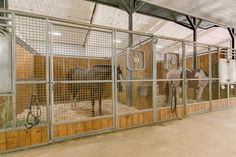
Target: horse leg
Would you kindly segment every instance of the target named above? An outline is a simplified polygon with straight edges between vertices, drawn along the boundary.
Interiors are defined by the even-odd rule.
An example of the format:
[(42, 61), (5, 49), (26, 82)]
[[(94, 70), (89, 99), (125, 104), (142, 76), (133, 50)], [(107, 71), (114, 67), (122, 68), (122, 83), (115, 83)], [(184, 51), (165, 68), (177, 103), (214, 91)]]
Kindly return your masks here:
[(91, 99), (92, 111), (91, 112), (93, 118), (95, 115), (95, 97), (93, 92), (91, 92)]
[(181, 92), (182, 92), (182, 88), (180, 87), (176, 87), (176, 94), (177, 104), (178, 104)]
[(76, 101), (75, 103), (76, 99), (75, 101), (76, 97), (76, 92), (74, 91), (72, 91), (70, 96), (71, 102), (71, 106), (72, 110), (75, 109), (76, 105)]
[(99, 109), (100, 117), (102, 114), (102, 100), (100, 96), (99, 98)]
[(204, 89), (203, 87), (199, 87), (197, 90), (197, 101), (198, 103), (201, 99), (202, 94)]
[(102, 114), (102, 102), (103, 88), (103, 84), (100, 84), (100, 87), (98, 95), (99, 107), (99, 111), (101, 117)]

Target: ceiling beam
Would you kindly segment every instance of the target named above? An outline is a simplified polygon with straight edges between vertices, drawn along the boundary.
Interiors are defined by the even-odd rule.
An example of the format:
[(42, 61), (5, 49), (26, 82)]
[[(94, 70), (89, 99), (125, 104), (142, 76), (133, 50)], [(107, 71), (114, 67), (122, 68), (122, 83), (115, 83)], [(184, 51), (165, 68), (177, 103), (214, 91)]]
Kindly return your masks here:
[[(90, 24), (92, 24), (94, 19), (95, 14), (97, 6), (97, 3), (95, 3), (93, 9), (90, 20)], [(89, 37), (90, 30), (87, 30), (83, 44), (83, 48), (84, 47), (86, 46), (88, 35)]]
[[(200, 38), (206, 35), (207, 35), (212, 32), (216, 30), (217, 28), (218, 27), (214, 27), (214, 28), (206, 30), (200, 30), (196, 33), (198, 33), (198, 37), (200, 37)], [(164, 47), (164, 48), (159, 51), (162, 52), (163, 52), (168, 50), (177, 46), (179, 46), (180, 42), (176, 42), (167, 47)], [(189, 35), (188, 36), (184, 38), (184, 40), (188, 40), (193, 37), (193, 34)]]
[(157, 23), (151, 31), (151, 33), (154, 33), (155, 34), (163, 27), (168, 23), (168, 21), (162, 20), (158, 23)]

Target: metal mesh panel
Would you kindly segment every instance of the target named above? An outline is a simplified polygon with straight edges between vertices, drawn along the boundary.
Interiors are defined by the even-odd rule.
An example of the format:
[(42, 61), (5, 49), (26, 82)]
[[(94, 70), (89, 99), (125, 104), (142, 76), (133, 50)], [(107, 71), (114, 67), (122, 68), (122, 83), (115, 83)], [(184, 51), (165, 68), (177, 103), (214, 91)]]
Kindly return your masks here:
[(219, 73), (218, 75), (219, 67), (218, 68), (219, 60), (219, 54), (217, 48), (213, 47), (211, 47), (211, 58), (212, 62), (211, 66), (212, 70), (212, 78), (214, 78), (215, 80), (215, 78), (219, 79)]
[[(186, 54), (186, 66), (187, 72), (186, 70), (187, 88), (187, 102), (188, 104), (192, 103), (205, 101), (209, 101), (209, 52), (208, 47), (204, 46), (195, 45), (195, 46), (191, 44), (187, 44), (185, 48)], [(194, 67), (194, 59), (193, 54), (194, 50), (196, 53), (196, 67)]]
[(30, 53), (46, 53), (46, 40), (47, 36), (46, 25), (46, 21), (45, 19), (41, 19), (30, 17), (16, 15), (15, 20), (15, 25), (16, 31), (15, 29), (16, 37), (16, 42), (22, 46), (23, 47), (33, 52)]
[[(127, 85), (127, 84), (131, 85), (131, 89), (130, 90), (131, 96), (129, 97), (128, 98), (126, 93), (127, 91), (123, 90), (122, 92), (117, 93), (118, 100), (118, 110), (117, 112), (121, 114), (128, 113), (136, 112), (140, 110), (151, 109), (152, 107), (152, 82), (150, 81), (135, 81), (131, 82), (121, 82), (124, 89), (126, 89)], [(131, 104), (128, 104), (129, 103)]]
[(196, 69), (202, 69), (207, 76), (208, 76), (209, 72), (209, 61), (208, 48), (205, 46), (198, 46), (198, 45), (195, 47), (196, 51), (196, 68), (193, 67), (193, 61), (194, 57), (193, 59), (194, 46), (192, 45), (186, 45), (185, 49), (186, 53), (186, 65), (187, 69), (191, 70)]
[(182, 105), (183, 103), (183, 93), (182, 82), (181, 80), (177, 81), (172, 80), (168, 81), (163, 81), (159, 80), (161, 81), (157, 81), (157, 88), (156, 86), (157, 94), (157, 106), (160, 107), (170, 107), (174, 108), (175, 105)]
[[(158, 43), (156, 44), (157, 54), (156, 52), (157, 66), (157, 79), (180, 79), (180, 75), (178, 76), (170, 76), (170, 78), (168, 78), (168, 72), (171, 71), (175, 72), (176, 71), (181, 71), (182, 63), (182, 43), (180, 42), (174, 41), (172, 40), (158, 39)], [(167, 56), (171, 55), (174, 54), (178, 56), (179, 57), (172, 58), (172, 60)], [(168, 67), (174, 67), (170, 69)], [(180, 59), (178, 60), (173, 60), (174, 59)], [(175, 63), (179, 63), (180, 64), (175, 64)]]
[(228, 86), (226, 85), (221, 85), (219, 84), (219, 80), (213, 80), (212, 83), (212, 98), (213, 100), (224, 99), (228, 97), (228, 93), (227, 90)]
[(230, 84), (229, 87), (229, 97), (236, 97), (236, 84)]
[(12, 97), (8, 96), (1, 96), (0, 99), (0, 129), (6, 129), (12, 127), (13, 114)]
[[(51, 37), (53, 60), (53, 81), (55, 82), (54, 89), (54, 103), (52, 108), (53, 112), (53, 123), (68, 123), (68, 122), (85, 120), (94, 117), (112, 115), (112, 68), (111, 62), (112, 46), (112, 40), (111, 32), (91, 29), (67, 26), (52, 25), (52, 32)], [(53, 33), (59, 34), (61, 35), (53, 35)], [(101, 103), (101, 108), (99, 107)]]
[[(47, 118), (46, 96), (46, 85), (44, 84), (20, 84), (16, 86), (16, 126), (19, 127), (24, 127), (27, 121), (27, 117), (29, 113), (29, 121), (27, 122), (32, 122), (34, 121), (34, 117), (32, 116), (36, 116), (38, 114), (40, 122), (40, 124), (46, 124)], [(38, 104), (36, 105), (32, 99), (33, 94), (37, 94), (37, 98)], [(39, 108), (37, 112), (37, 107)], [(30, 113), (31, 111), (32, 113), (32, 114)]]
[[(53, 108), (53, 122), (56, 123), (74, 122), (77, 121), (85, 120), (89, 118), (93, 117), (93, 107), (92, 102), (94, 99), (94, 111), (95, 117), (99, 116), (104, 116), (111, 115), (112, 113), (112, 109), (111, 86), (112, 88), (111, 83), (66, 83), (64, 84), (56, 83), (54, 87), (54, 104), (52, 110)], [(75, 97), (76, 100), (71, 100), (71, 93), (69, 92), (75, 92), (76, 96)], [(99, 104), (100, 96), (101, 98), (101, 115), (100, 115)], [(72, 91), (69, 89), (73, 87)]]
[[(16, 127), (25, 127), (26, 122), (34, 123), (34, 115), (39, 116), (39, 124), (46, 124), (47, 120), (46, 93), (46, 83), (41, 83), (38, 81), (46, 81), (46, 48), (48, 43), (46, 41), (48, 35), (47, 28), (47, 24), (45, 19), (40, 19), (26, 16), (16, 15), (15, 20), (15, 30), (16, 38), (15, 36), (16, 44), (15, 54), (16, 68)], [(38, 103), (37, 104), (33, 102), (34, 96)], [(26, 120), (28, 116), (28, 121)]]
[[(152, 53), (153, 55), (151, 37), (134, 34), (127, 33), (123, 32), (116, 32), (116, 53), (117, 51), (116, 60), (116, 67), (120, 68), (122, 72), (122, 80), (117, 80), (117, 82), (121, 84), (123, 89), (122, 91), (117, 93), (117, 102), (118, 106), (117, 110), (118, 114), (128, 114), (141, 111), (140, 110), (152, 109), (152, 84), (153, 72)], [(142, 65), (137, 65), (137, 66), (133, 63), (136, 57), (135, 53), (141, 52), (142, 50), (142, 54), (139, 54), (139, 60)]]
[(16, 23), (15, 21), (16, 27), (16, 80), (19, 81), (37, 81), (46, 80), (46, 62), (45, 58), (46, 48), (46, 39), (47, 35), (46, 30), (46, 20), (39, 19), (21, 16), (16, 16)]
[[(188, 104), (192, 103), (205, 101), (209, 101), (209, 87), (208, 85), (209, 81), (207, 80), (188, 80), (187, 93), (187, 102)], [(200, 88), (195, 88), (200, 84), (207, 84), (203, 86), (205, 87), (204, 88), (198, 87)]]

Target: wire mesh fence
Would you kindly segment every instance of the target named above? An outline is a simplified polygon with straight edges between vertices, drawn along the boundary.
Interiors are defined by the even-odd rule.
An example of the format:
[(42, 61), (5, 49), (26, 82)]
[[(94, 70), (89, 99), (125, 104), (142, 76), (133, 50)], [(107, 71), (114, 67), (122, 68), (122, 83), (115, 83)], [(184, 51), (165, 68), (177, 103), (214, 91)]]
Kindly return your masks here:
[(91, 118), (110, 115), (113, 114), (112, 91), (112, 64), (111, 60), (112, 50), (112, 36), (111, 32), (106, 32), (99, 30), (77, 27), (66, 26), (53, 24), (51, 30), (52, 34), (50, 34), (51, 38), (53, 61), (53, 65), (52, 69), (53, 73), (54, 91), (53, 90), (54, 100), (52, 110), (54, 124), (79, 121)]

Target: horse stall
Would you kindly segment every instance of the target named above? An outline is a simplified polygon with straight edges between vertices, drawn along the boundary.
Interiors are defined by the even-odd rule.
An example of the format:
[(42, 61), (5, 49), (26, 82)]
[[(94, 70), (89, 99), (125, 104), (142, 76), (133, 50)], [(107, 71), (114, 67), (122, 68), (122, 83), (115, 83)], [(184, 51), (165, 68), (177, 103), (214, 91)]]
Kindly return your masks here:
[[(164, 121), (182, 118), (193, 114), (235, 107), (236, 95), (236, 79), (230, 74), (235, 62), (235, 57), (231, 49), (217, 46), (197, 43), (165, 37), (160, 37), (150, 34), (94, 25), (80, 23), (20, 12), (1, 11), (5, 20), (0, 25), (1, 34), (0, 39), (5, 48), (0, 50), (1, 65), (0, 69), (2, 73), (0, 77), (1, 82), (0, 87), (0, 152), (5, 152), (42, 145), (57, 141), (135, 127), (154, 124)], [(226, 75), (222, 67), (229, 68)]]
[(119, 129), (126, 128), (149, 124), (153, 123), (153, 62), (151, 58), (153, 57), (153, 37), (149, 35), (136, 34), (118, 31), (116, 33), (116, 40), (118, 41), (116, 45), (116, 55), (115, 59), (116, 66), (120, 67), (123, 73), (123, 77), (121, 80), (117, 80), (117, 82), (122, 84), (123, 90), (122, 92), (118, 92), (116, 96), (117, 98), (117, 102), (122, 104), (129, 108), (129, 110), (124, 110), (124, 108), (117, 108), (117, 125)]
[(164, 121), (175, 119), (179, 119), (184, 116), (185, 109), (184, 104), (184, 89), (183, 79), (184, 81), (184, 75), (181, 76), (182, 69), (185, 59), (183, 48), (184, 47), (183, 42), (171, 39), (160, 38), (155, 46), (156, 50), (156, 65), (155, 63), (156, 69), (156, 98), (157, 110), (155, 114), (157, 115), (157, 119), (159, 122)]

